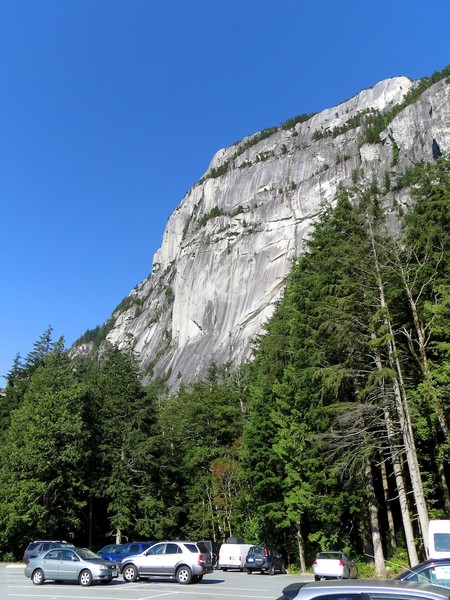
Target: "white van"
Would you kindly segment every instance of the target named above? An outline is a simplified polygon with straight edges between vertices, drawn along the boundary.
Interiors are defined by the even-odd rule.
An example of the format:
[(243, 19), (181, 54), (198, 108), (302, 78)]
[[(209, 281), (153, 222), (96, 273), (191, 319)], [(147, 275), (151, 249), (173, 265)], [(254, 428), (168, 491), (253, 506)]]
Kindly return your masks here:
[(245, 544), (240, 538), (229, 538), (226, 542), (222, 544), (219, 550), (218, 568), (224, 571), (231, 569), (238, 569), (242, 572), (248, 551), (252, 546), (252, 544)]
[(450, 520), (429, 520), (428, 543), (428, 558), (450, 558)]

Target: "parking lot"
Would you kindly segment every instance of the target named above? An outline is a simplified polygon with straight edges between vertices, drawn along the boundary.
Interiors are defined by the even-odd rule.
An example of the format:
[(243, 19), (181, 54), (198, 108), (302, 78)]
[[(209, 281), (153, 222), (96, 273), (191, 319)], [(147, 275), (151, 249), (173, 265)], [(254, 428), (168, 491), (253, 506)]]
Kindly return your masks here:
[(174, 597), (174, 600), (193, 600), (197, 598), (201, 600), (259, 599), (264, 600), (276, 600), (280, 595), (283, 588), (293, 582), (312, 578), (312, 576), (286, 575), (262, 575), (258, 573), (250, 575), (236, 571), (224, 571), (216, 570), (211, 574), (206, 575), (200, 584), (182, 585), (175, 582), (165, 580), (124, 583), (121, 577), (106, 586), (97, 585), (86, 588), (72, 584), (48, 582), (41, 586), (35, 586), (24, 576), (23, 565), (12, 565), (0, 564), (0, 600), (20, 599), (33, 600), (41, 599), (56, 600), (148, 600)]

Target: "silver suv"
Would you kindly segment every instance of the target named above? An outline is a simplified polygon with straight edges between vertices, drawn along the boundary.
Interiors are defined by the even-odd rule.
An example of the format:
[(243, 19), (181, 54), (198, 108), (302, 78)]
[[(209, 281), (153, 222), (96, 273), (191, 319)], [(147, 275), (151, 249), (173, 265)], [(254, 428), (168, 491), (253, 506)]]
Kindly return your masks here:
[(133, 582), (137, 580), (156, 577), (176, 579), (180, 584), (197, 583), (202, 580), (204, 574), (213, 572), (212, 556), (203, 542), (177, 541), (167, 541), (155, 544), (140, 554), (127, 557), (121, 563), (122, 576), (125, 582)]

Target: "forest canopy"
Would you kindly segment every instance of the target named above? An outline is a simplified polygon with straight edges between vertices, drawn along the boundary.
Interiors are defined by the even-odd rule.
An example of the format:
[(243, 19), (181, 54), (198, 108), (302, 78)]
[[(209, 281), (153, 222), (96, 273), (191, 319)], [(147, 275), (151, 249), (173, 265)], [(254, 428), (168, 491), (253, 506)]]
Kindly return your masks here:
[(376, 575), (384, 575), (385, 562), (402, 550), (412, 566), (426, 556), (428, 519), (449, 516), (450, 323), (450, 160), (444, 156), (431, 165), (419, 164), (408, 175), (412, 204), (396, 237), (389, 232), (383, 198), (377, 188), (344, 190), (317, 220), (307, 245), (290, 272), (283, 296), (255, 345), (253, 361), (236, 370), (212, 364), (207, 378), (168, 395), (159, 381), (142, 386), (135, 356), (111, 346), (95, 358), (71, 359), (62, 339), (53, 342), (51, 327), (43, 334), (25, 360), (18, 355), (7, 377), (7, 384), (0, 398), (0, 558), (19, 559), (29, 540), (41, 537), (68, 539), (94, 549), (114, 540), (181, 538), (210, 539), (219, 544), (230, 536), (243, 537), (247, 542), (271, 544), (281, 548), (289, 562), (306, 571), (317, 551), (335, 549), (350, 551), (361, 560), (374, 561)]

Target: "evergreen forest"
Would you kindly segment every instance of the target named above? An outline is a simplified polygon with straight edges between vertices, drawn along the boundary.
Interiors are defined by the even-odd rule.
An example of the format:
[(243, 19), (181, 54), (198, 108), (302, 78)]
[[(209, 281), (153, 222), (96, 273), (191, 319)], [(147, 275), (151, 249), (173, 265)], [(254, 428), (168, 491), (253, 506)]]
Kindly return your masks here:
[(450, 159), (442, 157), (431, 165), (419, 164), (409, 171), (403, 183), (411, 190), (411, 204), (394, 236), (382, 195), (378, 188), (341, 190), (332, 207), (325, 208), (288, 277), (283, 297), (255, 343), (253, 360), (237, 369), (211, 364), (207, 377), (168, 396), (161, 381), (143, 386), (135, 357), (110, 345), (95, 357), (71, 359), (63, 339), (53, 340), (50, 326), (25, 358), (16, 356), (0, 398), (0, 560), (18, 560), (31, 539), (66, 539), (95, 550), (107, 543), (137, 539), (210, 539), (219, 544), (230, 536), (243, 537), (247, 543), (271, 544), (281, 549), (292, 569), (307, 570), (318, 550), (347, 550), (377, 576), (385, 576), (387, 567), (400, 556), (403, 563), (413, 565), (426, 557), (428, 519), (450, 517), (449, 466), (450, 440)]

